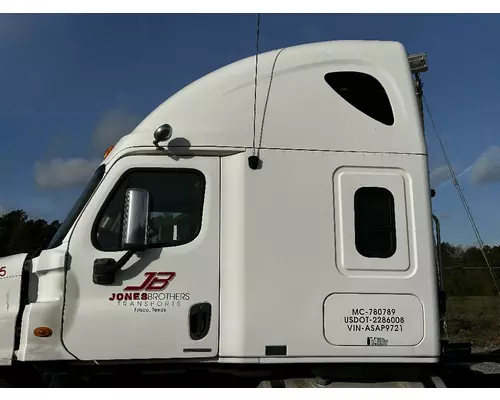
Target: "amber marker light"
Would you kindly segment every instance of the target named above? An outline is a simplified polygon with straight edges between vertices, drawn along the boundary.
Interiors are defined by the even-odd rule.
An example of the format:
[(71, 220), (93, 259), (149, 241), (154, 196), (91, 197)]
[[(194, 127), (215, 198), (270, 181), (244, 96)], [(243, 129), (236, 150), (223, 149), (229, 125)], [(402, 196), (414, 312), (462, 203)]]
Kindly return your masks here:
[(40, 337), (44, 338), (52, 336), (53, 332), (53, 331), (51, 328), (47, 327), (38, 327), (34, 329), (34, 336)]
[(103, 159), (107, 159), (106, 158), (112, 150), (113, 150), (114, 146), (110, 146), (105, 152), (103, 158)]

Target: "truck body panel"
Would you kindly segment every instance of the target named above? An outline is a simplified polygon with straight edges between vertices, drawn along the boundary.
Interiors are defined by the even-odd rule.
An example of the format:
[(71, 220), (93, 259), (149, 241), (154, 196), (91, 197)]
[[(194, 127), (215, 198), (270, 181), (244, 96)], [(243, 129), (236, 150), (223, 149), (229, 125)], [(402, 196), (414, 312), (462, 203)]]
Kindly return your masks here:
[[(67, 242), (53, 249), (42, 251), (39, 256), (32, 259), (27, 263), (27, 269), (29, 273), (29, 290), (22, 316), (20, 344), (17, 354), (17, 359), (21, 361), (35, 361), (68, 360), (76, 359), (65, 348), (62, 342), (62, 330), (64, 322), (62, 316), (64, 304), (64, 293), (66, 289), (66, 266)], [(39, 327), (49, 327), (52, 331), (51, 336), (41, 337), (34, 335), (34, 330)]]
[[(425, 172), (427, 164), (427, 156), (359, 153), (266, 150), (261, 152), (263, 171), (252, 171), (246, 165), (248, 153), (225, 157), (222, 162), (221, 277), (221, 357), (316, 357), (360, 357), (382, 361), (386, 358), (405, 357), (435, 360), (439, 355), (439, 342), (435, 270), (429, 202), (430, 196)], [(393, 257), (366, 262), (356, 251), (354, 221), (354, 189), (363, 186), (388, 187), (394, 194), (395, 203), (397, 249)], [(342, 177), (347, 171), (356, 171), (345, 183)], [(351, 314), (362, 308), (373, 315)], [(282, 348), (283, 354), (271, 354), (275, 347)]]
[[(108, 157), (110, 161), (121, 149), (147, 145), (152, 146), (152, 133), (161, 125), (167, 123), (173, 128), (173, 137), (168, 144), (169, 148), (181, 147), (186, 148), (220, 147), (229, 148), (252, 148), (255, 139), (256, 146), (263, 148), (307, 150), (426, 154), (427, 150), (420, 123), (420, 117), (407, 56), (402, 44), (395, 42), (357, 41), (330, 41), (290, 47), (260, 54), (258, 67), (256, 113), (257, 131), (254, 139), (253, 125), (255, 66), (255, 57), (249, 57), (219, 69), (197, 80), (175, 94), (160, 105), (128, 135), (122, 138)], [(348, 72), (354, 71), (372, 76), (378, 81), (389, 98), (394, 118), (393, 125), (383, 124), (367, 116), (346, 102), (329, 84), (325, 78), (327, 74)]]
[[(219, 276), (219, 187), (220, 157), (202, 157), (176, 160), (170, 157), (130, 156), (121, 159), (109, 166), (109, 171), (84, 211), (69, 241), (63, 337), (64, 344), (73, 355), (81, 360), (116, 360), (129, 359), (215, 357), (218, 352)], [(120, 259), (124, 252), (119, 250), (120, 228), (124, 184), (127, 188), (130, 181), (134, 184), (144, 184), (152, 194), (153, 219), (156, 219), (155, 234), (160, 242), (158, 246), (136, 254), (116, 276), (114, 285), (99, 285), (94, 283), (92, 273), (94, 260), (106, 258)], [(206, 336), (197, 340), (190, 337), (190, 308), (201, 302), (211, 303), (210, 326)], [(186, 222), (171, 222), (185, 216)], [(189, 191), (196, 192), (191, 199)]]

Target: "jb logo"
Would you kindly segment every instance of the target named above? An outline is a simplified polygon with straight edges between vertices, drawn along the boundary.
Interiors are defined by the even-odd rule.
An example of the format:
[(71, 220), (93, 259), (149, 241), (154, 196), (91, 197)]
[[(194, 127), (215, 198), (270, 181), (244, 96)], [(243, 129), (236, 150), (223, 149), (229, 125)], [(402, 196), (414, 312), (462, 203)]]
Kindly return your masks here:
[(146, 278), (143, 283), (139, 286), (128, 286), (124, 288), (124, 291), (159, 291), (164, 290), (175, 277), (177, 273), (173, 272), (146, 272), (145, 274)]

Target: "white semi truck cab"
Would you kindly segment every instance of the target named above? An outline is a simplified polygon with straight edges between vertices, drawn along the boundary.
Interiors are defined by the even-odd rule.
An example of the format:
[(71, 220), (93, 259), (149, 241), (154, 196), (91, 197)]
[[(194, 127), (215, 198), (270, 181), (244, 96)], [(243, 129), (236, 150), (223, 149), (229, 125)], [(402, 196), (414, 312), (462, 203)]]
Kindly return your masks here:
[(437, 363), (440, 357), (439, 304), (426, 145), (408, 55), (401, 44), (394, 42), (360, 41), (332, 41), (291, 47), (260, 54), (256, 80), (254, 56), (231, 64), (192, 83), (159, 106), (132, 131), (106, 152), (106, 156), (47, 248), (32, 260), (22, 254), (0, 259), (0, 364), (12, 366), (24, 363), (72, 365), (175, 364), (230, 365), (336, 364), (417, 365)]

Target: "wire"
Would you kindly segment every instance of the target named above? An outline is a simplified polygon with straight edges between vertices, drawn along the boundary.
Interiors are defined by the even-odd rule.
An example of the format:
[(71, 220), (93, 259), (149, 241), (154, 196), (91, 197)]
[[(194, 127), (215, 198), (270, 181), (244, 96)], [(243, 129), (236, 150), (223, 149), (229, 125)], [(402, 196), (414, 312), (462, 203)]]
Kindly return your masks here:
[(261, 156), (260, 155), (260, 149), (262, 145), (265, 118), (268, 106), (274, 73), (277, 61), (280, 55), (285, 48), (282, 48), (277, 54), (274, 60), (270, 76), (270, 79), (263, 111), (262, 120), (260, 131), (258, 150), (256, 145), (257, 125), (257, 98), (258, 76), (258, 57), (259, 53), (260, 33), (260, 13), (257, 14), (256, 39), (256, 49), (255, 66), (254, 89), (254, 105), (253, 128), (253, 142), (252, 146), (253, 150), (253, 157), (257, 152), (257, 157)]
[(280, 55), (285, 49), (286, 48), (282, 48), (277, 54), (273, 63), (272, 69), (271, 71), (269, 84), (265, 103), (263, 112), (261, 128), (259, 142), (258, 154), (260, 153), (260, 149), (262, 145), (265, 118), (268, 106), (268, 105), (271, 89), (275, 69), (277, 61)]
[(258, 75), (258, 57), (259, 53), (260, 31), (260, 13), (258, 13), (257, 16), (256, 39), (256, 47), (255, 66), (254, 89), (254, 106), (253, 129), (253, 155), (255, 155), (257, 126), (256, 127), (257, 111), (257, 97)]
[(452, 182), (458, 193), (463, 205), (468, 218), (470, 222), (477, 240), (479, 247), (487, 266), (497, 293), (500, 297), (500, 287), (496, 279), (496, 277), (492, 267), (484, 250), (484, 244), (469, 207), (462, 189), (459, 183), (448, 156), (444, 148), (444, 146), (435, 124), (428, 102), (424, 94), (423, 96), (424, 103), (432, 125), (438, 140), (446, 162), (450, 174), (452, 179)]

